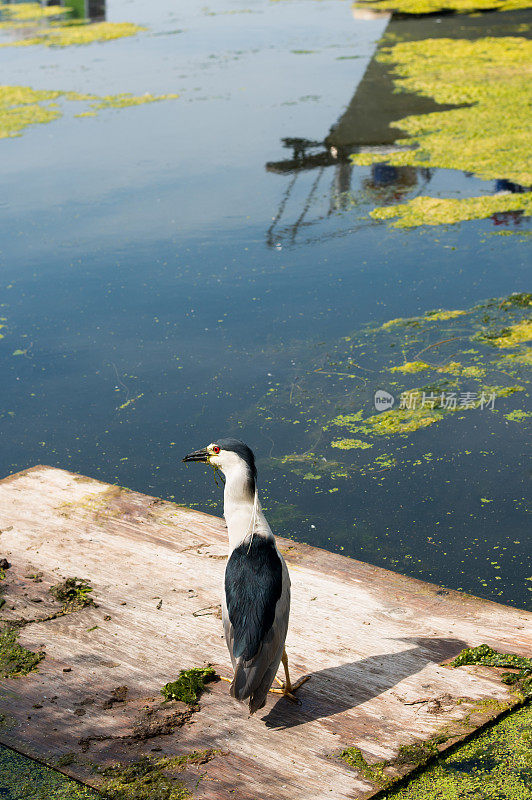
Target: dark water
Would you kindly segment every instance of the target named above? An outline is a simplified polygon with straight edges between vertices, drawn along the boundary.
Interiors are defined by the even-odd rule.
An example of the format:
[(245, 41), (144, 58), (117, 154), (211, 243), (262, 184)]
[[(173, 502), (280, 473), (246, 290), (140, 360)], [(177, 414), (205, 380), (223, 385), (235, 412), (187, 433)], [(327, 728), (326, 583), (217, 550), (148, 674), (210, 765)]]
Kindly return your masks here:
[[(52, 464), (220, 514), (221, 493), (208, 473), (181, 464), (182, 455), (223, 435), (239, 435), (256, 450), (264, 501), (277, 532), (435, 582), (522, 607), (530, 605), (530, 540), (525, 507), (529, 482), (523, 425), (508, 423), (501, 413), (526, 406), (524, 396), (502, 399), (496, 413), (473, 411), (464, 422), (453, 418), (393, 445), (396, 465), (378, 475), (357, 473), (361, 451), (331, 451), (330, 440), (308, 416), (295, 425), (277, 399), (343, 338), (371, 323), (421, 314), (433, 308), (469, 308), (489, 298), (527, 290), (529, 255), (522, 237), (491, 234), (527, 228), (517, 215), (441, 228), (397, 230), (367, 218), (373, 206), (427, 193), (458, 197), (497, 191), (501, 187), (454, 171), (351, 167), (345, 157), (352, 144), (385, 145), (390, 142), (390, 77), (371, 59), (388, 20), (354, 20), (349, 3), (308, 0), (213, 2), (208, 5), (159, 2), (107, 2), (107, 19), (145, 24), (150, 31), (135, 38), (78, 49), (14, 48), (0, 50), (1, 83), (102, 94), (179, 92), (181, 98), (80, 118), (65, 99), (62, 119), (30, 128), (19, 138), (1, 140), (0, 313), (6, 320), (0, 345), (1, 475), (38, 463)], [(320, 458), (338, 458), (351, 469), (348, 479), (306, 480), (275, 459), (313, 448)], [(523, 15), (498, 15), (452, 21), (452, 35), (511, 34)], [(450, 21), (392, 22), (404, 37), (449, 35)], [(403, 115), (415, 112), (420, 99), (402, 97)]]

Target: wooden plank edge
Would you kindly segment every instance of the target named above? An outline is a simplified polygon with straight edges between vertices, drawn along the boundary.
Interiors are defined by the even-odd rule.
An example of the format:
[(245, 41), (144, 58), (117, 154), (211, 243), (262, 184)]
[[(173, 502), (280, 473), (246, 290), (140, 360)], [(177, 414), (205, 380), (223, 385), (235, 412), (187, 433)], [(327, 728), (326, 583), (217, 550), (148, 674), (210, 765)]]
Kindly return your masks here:
[[(416, 587), (423, 595), (430, 591), (440, 595), (444, 592), (446, 598), (462, 602), (468, 601), (479, 605), (486, 610), (491, 606), (518, 614), (530, 614), (528, 610), (515, 606), (510, 606), (485, 598), (406, 575), (396, 572), (385, 567), (378, 566), (338, 553), (294, 539), (289, 539), (276, 534), (276, 538), (287, 562), (297, 565), (298, 561), (293, 556), (316, 553), (327, 561), (334, 562), (345, 567), (345, 559), (363, 570), (372, 570), (381, 572), (398, 582), (404, 584), (405, 590), (411, 591)], [(62, 468), (40, 464), (28, 468), (0, 479), (0, 486), (5, 483), (9, 483), (28, 474), (44, 469), (58, 471), (68, 475), (75, 479), (99, 484), (103, 487), (111, 488), (115, 487), (127, 492), (146, 498), (152, 501), (161, 501), (168, 506), (174, 506), (182, 511), (203, 517), (210, 522), (214, 520), (218, 523), (223, 522), (223, 518), (165, 499), (150, 495), (128, 487), (110, 483)], [(290, 553), (290, 549), (301, 549), (301, 553)]]
[[(403, 767), (402, 772), (398, 771), (396, 776), (390, 776), (390, 782), (385, 785), (374, 784), (376, 788), (366, 795), (367, 800), (386, 800), (390, 791), (395, 791), (406, 785), (417, 776), (422, 774), (428, 768), (438, 762), (441, 756), (448, 755), (457, 750), (463, 745), (473, 740), (498, 722), (522, 708), (532, 704), (532, 698), (514, 695), (514, 699), (507, 704), (507, 706), (491, 713), (484, 714), (477, 712), (475, 718), (480, 721), (475, 726), (471, 725), (470, 729), (461, 734), (450, 735), (447, 741), (436, 746), (435, 751), (417, 764)], [(378, 767), (389, 762), (373, 762), (369, 767)]]

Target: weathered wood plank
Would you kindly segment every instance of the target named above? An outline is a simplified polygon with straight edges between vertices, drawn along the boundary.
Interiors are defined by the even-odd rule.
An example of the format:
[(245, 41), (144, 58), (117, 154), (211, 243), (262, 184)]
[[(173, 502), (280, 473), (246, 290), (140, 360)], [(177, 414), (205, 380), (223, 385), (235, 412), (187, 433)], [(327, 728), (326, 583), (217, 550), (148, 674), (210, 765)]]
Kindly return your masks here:
[[(510, 688), (501, 683), (495, 670), (468, 667), (455, 670), (441, 664), (465, 647), (484, 642), (503, 651), (529, 654), (532, 648), (532, 614), (446, 590), (302, 544), (279, 540), (293, 578), (292, 614), (287, 646), (294, 677), (310, 672), (313, 678), (300, 689), (300, 707), (272, 695), (263, 711), (249, 719), (245, 708), (229, 697), (227, 683), (216, 683), (201, 699), (200, 710), (191, 714), (184, 704), (161, 705), (160, 688), (181, 670), (211, 662), (224, 677), (232, 674), (218, 613), (226, 551), (226, 528), (220, 519), (57, 469), (40, 466), (0, 481), (0, 551), (12, 564), (5, 583), (3, 619), (42, 618), (58, 608), (46, 590), (64, 576), (89, 578), (98, 604), (69, 615), (22, 627), (20, 641), (30, 649), (45, 648), (46, 656), (35, 673), (2, 681), (0, 741), (95, 786), (101, 779), (94, 766), (128, 761), (146, 754), (173, 755), (208, 749), (220, 751), (203, 764), (189, 765), (182, 776), (198, 798), (256, 800), (367, 798), (379, 787), (337, 757), (345, 746), (358, 746), (370, 763), (395, 758), (400, 747), (446, 732), (446, 746), (517, 701)], [(107, 703), (115, 687), (128, 686), (126, 702)], [(413, 764), (391, 766), (389, 774), (407, 773)]]

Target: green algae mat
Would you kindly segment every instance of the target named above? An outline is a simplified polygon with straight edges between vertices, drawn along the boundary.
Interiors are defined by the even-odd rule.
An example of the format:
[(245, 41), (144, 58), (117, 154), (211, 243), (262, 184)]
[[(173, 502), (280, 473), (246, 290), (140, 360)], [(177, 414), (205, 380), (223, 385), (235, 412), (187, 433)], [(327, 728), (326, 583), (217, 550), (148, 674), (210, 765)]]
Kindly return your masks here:
[(104, 96), (69, 91), (51, 90), (36, 90), (26, 86), (0, 86), (0, 139), (21, 135), (29, 126), (48, 123), (61, 118), (68, 103), (75, 102), (84, 104), (75, 117), (94, 117), (100, 111), (107, 109), (119, 109), (138, 106), (158, 101), (178, 98), (176, 94), (155, 95), (147, 94), (137, 96), (127, 93)]
[[(27, 47), (35, 45), (44, 45), (50, 47), (64, 47), (110, 41), (134, 35), (146, 29), (130, 23), (98, 22), (73, 17), (74, 10), (68, 7), (52, 6), (42, 6), (38, 3), (22, 3), (14, 4), (0, 3), (0, 47)], [(104, 109), (121, 109), (169, 99), (176, 99), (179, 95), (171, 93), (160, 95), (123, 93), (103, 96), (72, 91), (34, 89), (23, 85), (0, 85), (0, 139), (20, 135), (31, 125), (49, 123), (62, 117), (68, 105), (73, 102), (83, 104), (75, 114), (77, 118), (92, 117)]]
[(93, 23), (89, 20), (72, 18), (74, 14), (74, 9), (57, 5), (44, 6), (37, 2), (19, 3), (10, 3), (0, 2), (0, 33), (5, 32), (12, 36), (6, 41), (0, 41), (0, 47), (25, 47), (39, 45), (51, 47), (65, 47), (75, 45), (85, 45), (97, 42), (105, 42), (134, 35), (146, 29), (132, 23), (100, 22)]
[[(383, 157), (382, 153), (359, 153), (352, 156), (353, 164), (364, 165), (385, 161), (390, 165), (463, 170), (485, 180), (505, 180), (524, 188), (532, 185), (532, 140), (530, 136), (528, 111), (532, 97), (532, 42), (520, 37), (486, 37), (478, 40), (432, 39), (410, 42), (399, 42), (382, 48), (376, 58), (392, 67), (397, 92), (412, 92), (431, 98), (440, 104), (452, 104), (457, 108), (409, 117), (393, 122), (394, 126), (404, 131), (409, 137), (396, 141), (397, 149)], [(513, 211), (529, 216), (532, 208), (532, 193), (528, 191), (511, 192), (507, 190), (480, 196), (461, 199), (450, 197), (416, 197), (408, 202), (375, 209), (371, 214), (374, 219), (391, 220), (394, 227), (407, 228), (422, 225), (439, 225), (489, 217), (496, 213)]]
[(441, 12), (463, 14), (484, 11), (507, 11), (531, 8), (530, 0), (360, 0), (353, 4), (357, 8), (365, 8), (380, 12), (390, 12), (408, 15), (418, 15), (435, 14)]
[[(295, 385), (274, 387), (268, 394), (268, 406), (261, 407), (268, 423), (285, 419), (286, 424), (303, 423), (309, 437), (321, 430), (320, 440), (327, 438), (333, 451), (362, 450), (369, 467), (372, 456), (371, 449), (381, 441), (402, 445), (405, 439), (421, 429), (451, 420), (457, 425), (471, 412), (494, 411), (512, 422), (519, 422), (532, 415), (525, 407), (530, 405), (530, 368), (532, 364), (532, 295), (526, 293), (491, 299), (469, 309), (434, 310), (417, 317), (391, 319), (376, 327), (370, 326), (343, 337), (323, 355), (317, 355)], [(308, 452), (285, 456), (282, 463), (311, 480), (326, 472), (338, 477), (348, 477), (353, 467), (317, 462), (313, 467), (320, 475), (303, 474), (315, 459), (314, 453)], [(374, 414), (367, 411), (367, 402), (376, 386), (389, 395), (381, 401), (375, 396)], [(513, 409), (505, 405), (509, 397), (516, 397), (523, 408)], [(357, 455), (356, 472), (365, 468)], [(343, 413), (330, 414), (334, 407), (346, 409)], [(382, 457), (377, 467), (382, 467)]]
[(85, 800), (97, 800), (102, 797), (99, 793), (68, 778), (56, 770), (45, 766), (5, 747), (0, 747), (0, 796), (9, 800)]
[(508, 716), (459, 748), (432, 764), (420, 775), (401, 788), (387, 792), (382, 796), (388, 800), (460, 800), (465, 797), (474, 800), (494, 800), (498, 798), (508, 800), (529, 800), (532, 794), (532, 705), (528, 705)]

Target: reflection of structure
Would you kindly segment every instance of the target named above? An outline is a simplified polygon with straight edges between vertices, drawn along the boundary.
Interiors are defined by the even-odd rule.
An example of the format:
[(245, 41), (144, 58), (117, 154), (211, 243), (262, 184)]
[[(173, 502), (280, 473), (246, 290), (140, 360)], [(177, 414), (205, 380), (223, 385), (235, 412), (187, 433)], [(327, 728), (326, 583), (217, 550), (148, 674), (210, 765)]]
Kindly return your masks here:
[(72, 9), (74, 17), (78, 18), (89, 19), (92, 21), (101, 21), (106, 19), (106, 0), (45, 0), (44, 5), (49, 6), (55, 5), (66, 6)]
[[(302, 140), (283, 140), (286, 147), (295, 148), (292, 157), (281, 162), (272, 162), (265, 165), (268, 171), (291, 176), (267, 235), (268, 246), (277, 246), (282, 242), (295, 245), (298, 234), (339, 212), (348, 209), (357, 203), (356, 195), (351, 191), (353, 167), (347, 153), (337, 154), (333, 148), (326, 149), (324, 144)], [(358, 192), (361, 202), (382, 204), (400, 201), (402, 196), (413, 191), (421, 176), (424, 185), (430, 178), (432, 170), (413, 167), (397, 167), (381, 162), (370, 165), (370, 176), (363, 179)], [(334, 166), (332, 182), (326, 183), (326, 167)], [(316, 176), (305, 180), (303, 173), (309, 173), (313, 168), (317, 170)], [(297, 178), (305, 182), (305, 189), (298, 193)], [(283, 224), (283, 219), (295, 215), (294, 222)], [(361, 149), (354, 146), (348, 152), (354, 152)], [(348, 230), (353, 231), (351, 219)], [(295, 212), (289, 207), (295, 205)], [(388, 148), (382, 148), (384, 154)], [(311, 209), (314, 215), (310, 219)], [(338, 231), (333, 235), (342, 235)]]
[(430, 180), (432, 173), (430, 169), (405, 166), (406, 167), (397, 167), (382, 162), (371, 165), (371, 178), (365, 178), (362, 182), (365, 198), (371, 202), (381, 204), (388, 204), (394, 202), (400, 202), (405, 194), (410, 193), (415, 186), (422, 180), (424, 186)]
[[(335, 213), (354, 205), (357, 201), (351, 190), (353, 169), (349, 158), (350, 154), (364, 150), (388, 152), (401, 133), (391, 124), (394, 120), (412, 114), (427, 113), (441, 107), (429, 99), (415, 95), (395, 94), (389, 67), (381, 62), (374, 56), (345, 111), (321, 143), (303, 138), (283, 138), (283, 146), (292, 150), (291, 156), (281, 161), (266, 163), (266, 169), (270, 172), (292, 176), (283, 196), (277, 213), (268, 232), (268, 244), (275, 245), (282, 239), (294, 243), (299, 232), (316, 224)], [(371, 177), (365, 179), (360, 187), (364, 201), (392, 202), (413, 189), (418, 183), (419, 171), (412, 167), (392, 167), (381, 163), (371, 166)], [(300, 183), (306, 183), (306, 192), (299, 191), (298, 175), (316, 169), (318, 174), (311, 180), (301, 176)], [(334, 166), (333, 182), (321, 189), (327, 168)], [(297, 213), (289, 212), (297, 194)], [(396, 22), (393, 18), (386, 29), (389, 34)], [(429, 170), (422, 170), (422, 179), (430, 178)], [(283, 222), (288, 216), (292, 217), (292, 223)]]
[[(294, 244), (298, 235), (338, 212), (360, 203), (386, 204), (400, 201), (421, 191), (431, 179), (432, 170), (413, 167), (394, 167), (382, 162), (371, 165), (370, 176), (361, 177), (359, 185), (352, 190), (353, 175), (361, 176), (360, 172), (353, 173), (350, 155), (357, 152), (385, 153), (399, 149), (393, 143), (406, 135), (392, 123), (404, 117), (425, 114), (454, 107), (439, 105), (430, 98), (412, 93), (395, 93), (391, 67), (379, 60), (377, 49), (346, 109), (321, 143), (303, 138), (282, 138), (283, 146), (292, 150), (290, 158), (265, 164), (268, 172), (291, 176), (267, 235), (269, 246), (279, 245), (283, 242)], [(437, 18), (390, 18), (385, 37), (387, 41), (447, 37), (472, 39), (493, 34), (489, 16), (462, 18), (458, 26), (455, 16)], [(496, 181), (495, 191), (519, 192), (524, 189), (505, 181)], [(334, 167), (334, 178), (327, 184), (327, 167)], [(348, 233), (353, 230), (353, 219), (349, 217)], [(318, 170), (315, 177), (308, 174), (311, 170)], [(337, 229), (332, 235), (342, 235)]]

